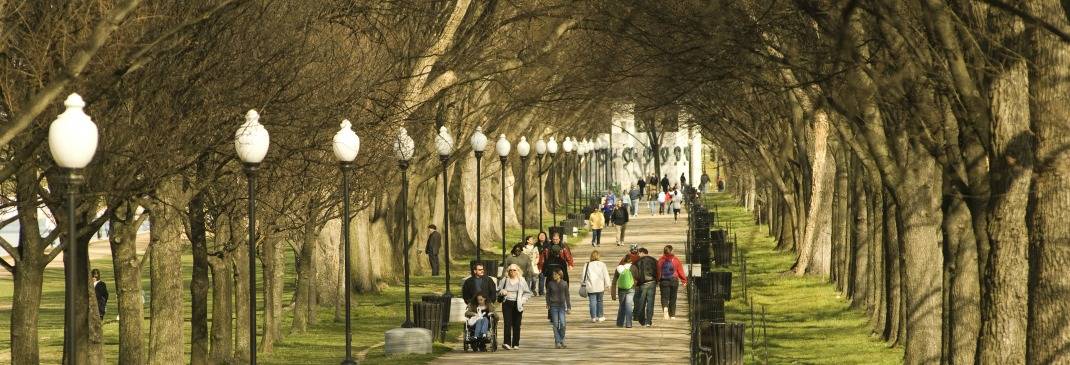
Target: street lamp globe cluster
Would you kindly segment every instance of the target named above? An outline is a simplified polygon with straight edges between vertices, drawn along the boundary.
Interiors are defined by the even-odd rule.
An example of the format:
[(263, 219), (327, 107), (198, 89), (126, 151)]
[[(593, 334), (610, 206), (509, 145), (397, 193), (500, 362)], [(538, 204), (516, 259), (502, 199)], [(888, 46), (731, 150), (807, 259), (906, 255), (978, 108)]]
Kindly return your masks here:
[(521, 193), (521, 217), (520, 221), (521, 227), (521, 236), (522, 238), (526, 236), (527, 207), (527, 175), (526, 170), (527, 164), (527, 160), (530, 154), (531, 146), (524, 136), (522, 136), (517, 146), (517, 152), (521, 160)]

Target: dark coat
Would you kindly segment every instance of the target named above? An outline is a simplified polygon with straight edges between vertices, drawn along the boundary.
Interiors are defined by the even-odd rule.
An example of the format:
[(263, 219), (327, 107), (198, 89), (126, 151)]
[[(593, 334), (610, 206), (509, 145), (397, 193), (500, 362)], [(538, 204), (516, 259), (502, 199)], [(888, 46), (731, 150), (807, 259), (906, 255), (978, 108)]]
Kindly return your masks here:
[(496, 285), (492, 279), (487, 275), (480, 277), (472, 276), (465, 280), (462, 286), (462, 297), (465, 303), (471, 302), (474, 298), (476, 294), (482, 292), (489, 301), (494, 301), (495, 297)]
[(660, 184), (663, 190), (667, 190), (669, 187), (669, 183), (670, 183), (667, 177), (663, 177), (661, 181), (660, 180)]
[(629, 222), (629, 212), (623, 206), (617, 208), (612, 212), (612, 216), (611, 220), (612, 220), (614, 224), (619, 226), (624, 225)]
[(109, 297), (109, 295), (106, 284), (102, 281), (98, 281), (94, 286), (94, 290), (99, 314), (103, 319), (105, 312), (106, 305)]
[(441, 245), (440, 241), (441, 239), (441, 235), (437, 230), (430, 233), (427, 240), (426, 246), (424, 251), (429, 255), (438, 255)]

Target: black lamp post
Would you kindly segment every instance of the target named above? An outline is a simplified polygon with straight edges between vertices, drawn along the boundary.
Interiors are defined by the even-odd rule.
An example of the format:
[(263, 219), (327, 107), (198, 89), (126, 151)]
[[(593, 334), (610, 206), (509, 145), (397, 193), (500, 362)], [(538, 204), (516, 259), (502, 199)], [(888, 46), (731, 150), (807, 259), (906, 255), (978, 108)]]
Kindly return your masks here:
[(522, 136), (520, 141), (517, 146), (517, 151), (521, 161), (521, 175), (520, 179), (522, 192), (521, 205), (521, 217), (520, 221), (521, 227), (521, 240), (526, 236), (526, 223), (528, 199), (527, 198), (527, 162), (531, 148), (530, 144), (526, 141), (526, 137)]
[(470, 140), (471, 145), (473, 149), (476, 162), (476, 187), (477, 191), (476, 206), (476, 243), (477, 247), (476, 254), (476, 261), (480, 261), (481, 257), (481, 200), (482, 196), (481, 191), (481, 162), (487, 143), (487, 138), (482, 131), (481, 126), (477, 126), (477, 128)]
[(76, 194), (83, 182), (81, 170), (89, 164), (95, 154), (98, 140), (98, 131), (96, 126), (83, 110), (85, 103), (78, 94), (71, 94), (65, 101), (65, 110), (50, 124), (48, 142), (51, 155), (56, 164), (67, 173), (67, 217), (68, 221), (67, 240), (64, 250), (65, 297), (64, 356), (64, 364), (84, 364), (88, 362), (89, 312), (88, 298), (85, 294), (89, 290), (88, 265), (88, 252), (77, 244)]
[(496, 150), (500, 157), (501, 169), (501, 178), (500, 182), (501, 188), (501, 239), (502, 261), (502, 265), (503, 267), (506, 254), (505, 246), (506, 244), (505, 208), (505, 192), (506, 164), (511, 147), (510, 143), (506, 138), (504, 134), (501, 134), (496, 144)]
[(246, 113), (246, 120), (236, 133), (235, 145), (237, 153), (243, 164), (243, 170), (248, 180), (248, 248), (249, 292), (249, 330), (250, 364), (256, 364), (256, 267), (256, 225), (255, 212), (256, 174), (260, 164), (266, 155), (270, 142), (269, 135), (265, 128), (259, 122), (259, 115), (254, 109)]
[(344, 267), (345, 323), (345, 343), (346, 353), (341, 365), (353, 365), (357, 364), (352, 355), (351, 304), (351, 296), (350, 231), (350, 200), (349, 175), (354, 166), (354, 161), (358, 154), (360, 143), (359, 138), (352, 129), (350, 121), (344, 119), (341, 124), (341, 128), (333, 138), (333, 151), (338, 161), (342, 176), (342, 240), (344, 247)]
[(545, 183), (543, 179), (543, 169), (542, 164), (543, 158), (546, 153), (547, 146), (545, 141), (541, 138), (535, 142), (535, 147), (537, 159), (537, 164), (539, 180), (538, 196), (539, 206), (539, 232), (544, 232), (544, 220), (543, 215), (544, 211), (543, 202), (543, 191), (545, 188)]
[[(571, 182), (573, 174), (575, 173), (572, 168), (571, 153), (573, 152), (574, 144), (571, 137), (566, 137), (562, 144), (562, 148), (564, 152), (565, 160), (564, 164), (566, 173), (563, 178), (566, 182)], [(566, 202), (566, 213), (569, 213), (573, 211), (569, 206), (572, 201), (570, 196), (570, 191), (567, 187), (567, 183), (563, 183), (562, 186), (564, 187), (563, 191), (565, 195), (564, 199)]]
[(558, 148), (558, 144), (555, 138), (552, 135), (547, 143), (547, 149), (551, 158), (551, 167), (550, 171), (553, 188), (551, 191), (551, 204), (552, 222), (552, 226), (557, 226), (558, 222), (556, 218), (556, 192), (558, 185), (554, 175), (553, 166)]
[(440, 339), (445, 339), (449, 321), (452, 301), (452, 294), (450, 285), (451, 271), (450, 243), (449, 238), (449, 195), (448, 162), (453, 150), (454, 140), (445, 126), (441, 126), (436, 140), (436, 147), (442, 167), (443, 189), (443, 244), (445, 260), (445, 291), (443, 295), (443, 305), (442, 322)]
[(415, 327), (411, 317), (410, 273), (410, 252), (412, 244), (409, 239), (409, 234), (407, 204), (407, 200), (409, 179), (407, 170), (409, 166), (409, 162), (413, 156), (415, 147), (414, 142), (403, 126), (399, 132), (394, 144), (394, 151), (398, 161), (398, 166), (402, 176), (402, 184), (400, 200), (400, 206), (402, 211), (401, 220), (402, 237), (404, 261), (405, 291), (405, 298), (406, 318), (401, 327), (404, 328), (411, 328)]

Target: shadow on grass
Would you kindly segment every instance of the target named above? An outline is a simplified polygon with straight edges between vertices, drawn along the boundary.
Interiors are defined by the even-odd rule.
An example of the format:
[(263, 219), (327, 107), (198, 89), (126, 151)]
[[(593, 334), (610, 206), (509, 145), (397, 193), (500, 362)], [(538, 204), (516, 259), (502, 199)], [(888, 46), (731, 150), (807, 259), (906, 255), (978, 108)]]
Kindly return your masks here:
[[(821, 364), (902, 364), (903, 353), (901, 348), (891, 348), (871, 335), (863, 312), (849, 307), (850, 303), (839, 295), (826, 278), (810, 276), (799, 277), (787, 272), (795, 261), (792, 252), (778, 252), (774, 250), (775, 242), (767, 233), (767, 227), (754, 225), (751, 214), (736, 204), (734, 196), (710, 193), (708, 201), (717, 205), (719, 224), (730, 224), (741, 250), (745, 252), (748, 262), (748, 293), (754, 301), (754, 320), (759, 322), (761, 310), (764, 305), (769, 359), (769, 363)], [(744, 322), (750, 325), (750, 312), (739, 297), (727, 303), (727, 315), (730, 320)], [(748, 327), (746, 358), (749, 363), (756, 349), (750, 341), (750, 330)], [(735, 276), (740, 274), (738, 263), (731, 268)], [(742, 294), (742, 288), (734, 288), (735, 293)]]

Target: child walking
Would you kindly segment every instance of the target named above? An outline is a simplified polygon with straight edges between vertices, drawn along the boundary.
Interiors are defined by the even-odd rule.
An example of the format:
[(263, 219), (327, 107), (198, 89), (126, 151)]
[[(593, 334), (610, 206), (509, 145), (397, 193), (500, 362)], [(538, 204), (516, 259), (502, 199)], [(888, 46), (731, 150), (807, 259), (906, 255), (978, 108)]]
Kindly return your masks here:
[(565, 342), (566, 314), (570, 313), (571, 307), (568, 282), (563, 279), (560, 269), (552, 272), (551, 280), (546, 285), (547, 290), (546, 295), (547, 307), (550, 308), (551, 319), (555, 340), (555, 348), (566, 348)]

